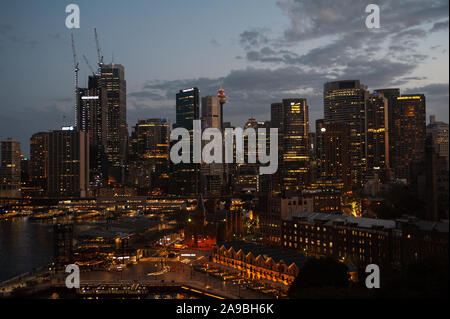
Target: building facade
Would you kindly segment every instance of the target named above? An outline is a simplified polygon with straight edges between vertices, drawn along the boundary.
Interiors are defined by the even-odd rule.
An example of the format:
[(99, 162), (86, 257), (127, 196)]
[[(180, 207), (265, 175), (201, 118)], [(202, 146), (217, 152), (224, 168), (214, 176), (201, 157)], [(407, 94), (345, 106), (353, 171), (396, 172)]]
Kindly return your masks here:
[(389, 108), (388, 100), (384, 97), (383, 93), (375, 92), (367, 96), (365, 110), (366, 128), (366, 155), (367, 159), (366, 166), (366, 179), (380, 179), (387, 182), (390, 178), (389, 145)]
[(124, 165), (126, 160), (126, 156), (128, 137), (128, 133), (126, 113), (126, 91), (125, 68), (120, 64), (113, 64), (102, 64), (99, 82), (99, 86), (105, 88), (107, 101), (106, 106), (107, 110), (106, 115), (107, 130), (105, 146), (105, 151), (108, 163), (108, 184), (121, 183), (124, 176)]
[(350, 135), (350, 147), (349, 151), (351, 168), (351, 177), (352, 185), (356, 187), (362, 186), (364, 182), (366, 164), (365, 145), (365, 102), (368, 93), (365, 86), (361, 84), (359, 80), (342, 81), (330, 82), (324, 84), (324, 120), (328, 123), (345, 123), (349, 125)]
[(20, 186), (21, 182), (21, 161), (20, 142), (17, 141), (11, 138), (6, 139), (8, 140), (1, 141), (1, 156), (0, 179), (0, 197), (11, 197), (13, 198), (21, 196)]
[(62, 130), (53, 131), (48, 133), (48, 152), (47, 171), (48, 175), (47, 182), (48, 197), (57, 197), (61, 198), (74, 197), (86, 197), (89, 189), (89, 141), (88, 136), (85, 132), (62, 128)]
[(426, 122), (426, 110), (425, 95), (413, 94), (411, 95), (404, 95), (397, 97), (397, 105), (393, 112), (393, 125), (390, 130), (394, 135), (394, 139), (390, 141), (392, 145), (391, 152), (391, 166), (395, 178), (400, 179), (409, 180), (410, 167), (413, 162), (420, 162), (424, 160), (425, 156)]

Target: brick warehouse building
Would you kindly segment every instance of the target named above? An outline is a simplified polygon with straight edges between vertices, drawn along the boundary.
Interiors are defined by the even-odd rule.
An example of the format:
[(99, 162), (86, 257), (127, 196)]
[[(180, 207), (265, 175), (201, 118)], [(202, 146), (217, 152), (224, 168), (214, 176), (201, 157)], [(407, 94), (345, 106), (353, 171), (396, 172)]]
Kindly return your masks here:
[(426, 222), (413, 219), (389, 220), (366, 218), (360, 218), (344, 215), (298, 212), (282, 222), (282, 247), (293, 249), (306, 255), (315, 257), (328, 256), (346, 262), (351, 262), (360, 267), (364, 267), (368, 264), (375, 263), (381, 266), (387, 266), (400, 267), (416, 260), (420, 260), (433, 256), (448, 256), (448, 222)]
[(302, 254), (295, 254), (275, 248), (272, 248), (242, 241), (230, 241), (217, 244), (213, 251), (212, 258), (213, 262), (238, 270), (242, 276), (250, 279), (265, 280), (286, 285), (290, 285), (297, 276), (306, 259)]

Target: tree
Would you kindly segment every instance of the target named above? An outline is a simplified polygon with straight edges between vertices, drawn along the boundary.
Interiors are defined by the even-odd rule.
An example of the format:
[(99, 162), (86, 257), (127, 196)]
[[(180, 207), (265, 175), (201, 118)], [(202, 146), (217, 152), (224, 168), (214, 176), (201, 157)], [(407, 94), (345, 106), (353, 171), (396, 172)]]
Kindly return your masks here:
[(431, 257), (421, 261), (417, 261), (408, 265), (401, 271), (395, 273), (383, 283), (381, 283), (381, 289), (377, 289), (377, 296), (387, 298), (448, 298), (449, 294), (449, 285), (448, 256), (439, 256), (437, 257)]
[(307, 260), (289, 289), (288, 294), (290, 298), (311, 297), (311, 293), (319, 293), (323, 289), (328, 291), (333, 288), (342, 289), (348, 288), (350, 275), (348, 273), (347, 266), (328, 257), (319, 259), (312, 258)]
[(424, 203), (418, 199), (418, 196), (411, 191), (408, 186), (399, 184), (395, 184), (389, 191), (381, 192), (376, 196), (379, 197), (384, 198), (384, 203), (380, 207), (377, 212), (378, 218), (391, 219), (398, 218), (404, 215), (407, 215), (419, 217), (423, 217), (424, 213)]

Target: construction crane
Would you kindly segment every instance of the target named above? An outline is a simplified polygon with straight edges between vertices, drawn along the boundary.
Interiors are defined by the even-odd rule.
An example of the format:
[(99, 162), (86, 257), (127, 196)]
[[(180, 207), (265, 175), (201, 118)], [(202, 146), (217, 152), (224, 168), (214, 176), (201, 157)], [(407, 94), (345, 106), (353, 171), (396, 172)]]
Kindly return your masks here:
[(82, 55), (84, 60), (86, 64), (93, 74), (94, 76), (96, 75), (95, 71), (91, 65), (90, 64), (86, 56), (84, 54)]
[(72, 46), (73, 60), (74, 64), (75, 80), (75, 100), (76, 98), (75, 105), (75, 126), (77, 126), (78, 105), (78, 96), (79, 92), (78, 87), (78, 79), (79, 65), (77, 55), (76, 56), (75, 43), (73, 33), (71, 35)]
[(97, 28), (94, 28), (94, 32), (95, 36), (96, 45), (98, 60), (98, 75), (101, 76), (101, 67), (103, 64), (103, 55), (102, 57), (99, 43), (98, 36), (96, 29)]

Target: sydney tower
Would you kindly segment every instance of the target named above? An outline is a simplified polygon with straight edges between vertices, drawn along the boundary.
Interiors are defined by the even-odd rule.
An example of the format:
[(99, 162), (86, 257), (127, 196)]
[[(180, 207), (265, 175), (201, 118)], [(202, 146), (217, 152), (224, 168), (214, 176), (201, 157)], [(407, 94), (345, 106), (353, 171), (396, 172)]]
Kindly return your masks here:
[(220, 104), (220, 121), (221, 129), (223, 132), (224, 127), (223, 126), (223, 106), (226, 102), (226, 96), (225, 92), (222, 87), (222, 81), (220, 84), (220, 88), (219, 88), (217, 96), (218, 96)]

